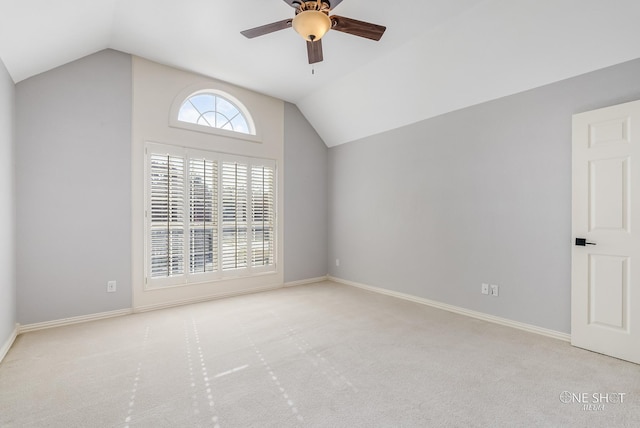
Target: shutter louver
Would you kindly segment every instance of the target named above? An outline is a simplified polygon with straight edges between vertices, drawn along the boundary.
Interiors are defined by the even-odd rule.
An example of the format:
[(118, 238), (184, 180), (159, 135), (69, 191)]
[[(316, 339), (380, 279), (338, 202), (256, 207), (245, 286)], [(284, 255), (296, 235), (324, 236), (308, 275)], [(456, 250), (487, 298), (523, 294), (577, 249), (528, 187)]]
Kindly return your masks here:
[(274, 197), (274, 172), (273, 168), (262, 166), (252, 166), (251, 174), (252, 206), (252, 231), (251, 235), (252, 263), (253, 267), (274, 265), (274, 225), (275, 221), (274, 208), (275, 204)]
[(184, 187), (184, 159), (176, 156), (153, 154), (150, 159), (150, 206), (151, 252), (150, 257), (152, 278), (176, 276), (184, 274), (184, 204), (185, 200)]
[(223, 162), (222, 169), (222, 270), (238, 269), (247, 267), (247, 245), (248, 237), (247, 225), (248, 221), (247, 180), (247, 165), (234, 162)]
[(218, 270), (218, 226), (217, 222), (218, 200), (218, 162), (205, 159), (189, 159), (189, 216), (190, 246), (189, 250), (190, 273), (196, 273), (213, 272)]

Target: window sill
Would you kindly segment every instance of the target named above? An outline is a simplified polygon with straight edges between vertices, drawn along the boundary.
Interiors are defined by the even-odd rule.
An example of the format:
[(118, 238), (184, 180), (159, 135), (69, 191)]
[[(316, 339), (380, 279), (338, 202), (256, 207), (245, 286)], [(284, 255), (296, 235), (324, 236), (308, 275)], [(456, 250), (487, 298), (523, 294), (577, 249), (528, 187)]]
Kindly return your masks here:
[(145, 292), (151, 292), (161, 290), (194, 286), (200, 286), (210, 284), (212, 285), (224, 282), (230, 282), (238, 280), (245, 280), (250, 278), (263, 277), (279, 274), (276, 269), (262, 272), (256, 272), (248, 274), (240, 274), (232, 276), (218, 277), (214, 278), (210, 277), (206, 279), (187, 281), (174, 284), (160, 285), (153, 285), (147, 282), (146, 283), (144, 289)]

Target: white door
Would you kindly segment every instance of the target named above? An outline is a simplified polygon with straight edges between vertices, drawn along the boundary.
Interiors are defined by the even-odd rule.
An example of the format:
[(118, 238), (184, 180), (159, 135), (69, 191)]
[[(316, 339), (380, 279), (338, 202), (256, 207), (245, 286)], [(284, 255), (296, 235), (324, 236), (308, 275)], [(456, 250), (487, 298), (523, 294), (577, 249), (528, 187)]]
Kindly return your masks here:
[(640, 101), (579, 114), (573, 116), (573, 192), (572, 311), (571, 342), (576, 346), (640, 364)]

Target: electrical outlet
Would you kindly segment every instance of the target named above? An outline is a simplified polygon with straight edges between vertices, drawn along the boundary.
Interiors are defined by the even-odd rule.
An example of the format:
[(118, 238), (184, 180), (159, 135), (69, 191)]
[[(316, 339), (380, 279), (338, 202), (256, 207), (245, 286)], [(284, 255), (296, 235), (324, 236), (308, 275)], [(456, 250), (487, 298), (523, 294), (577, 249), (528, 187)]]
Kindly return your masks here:
[(117, 284), (115, 280), (113, 280), (107, 282), (107, 292), (116, 292), (117, 288)]
[(491, 291), (491, 295), (495, 297), (498, 297), (499, 295), (499, 286), (497, 285), (492, 284), (491, 286), (490, 284)]
[(339, 268), (340, 264), (340, 261), (337, 257), (335, 263)]
[(485, 283), (482, 283), (481, 288), (481, 293), (485, 295), (488, 295), (489, 293), (489, 284)]

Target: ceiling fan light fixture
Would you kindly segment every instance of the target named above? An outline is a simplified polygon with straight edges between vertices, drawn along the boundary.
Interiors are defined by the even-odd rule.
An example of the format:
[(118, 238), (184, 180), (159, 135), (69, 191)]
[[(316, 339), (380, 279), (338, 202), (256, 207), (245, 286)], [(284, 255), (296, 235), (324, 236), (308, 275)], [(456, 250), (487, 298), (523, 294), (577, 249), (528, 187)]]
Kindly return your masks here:
[(319, 40), (328, 32), (331, 27), (331, 20), (327, 14), (318, 10), (305, 10), (298, 13), (294, 18), (292, 23), (293, 29), (306, 40), (311, 42)]
[(246, 30), (240, 33), (250, 39), (293, 27), (296, 32), (306, 41), (309, 64), (313, 64), (323, 61), (322, 37), (331, 29), (340, 32), (376, 41), (380, 40), (386, 29), (384, 26), (330, 14), (334, 7), (340, 4), (343, 0), (284, 0), (287, 4), (295, 9), (295, 15), (293, 19), (286, 19)]

